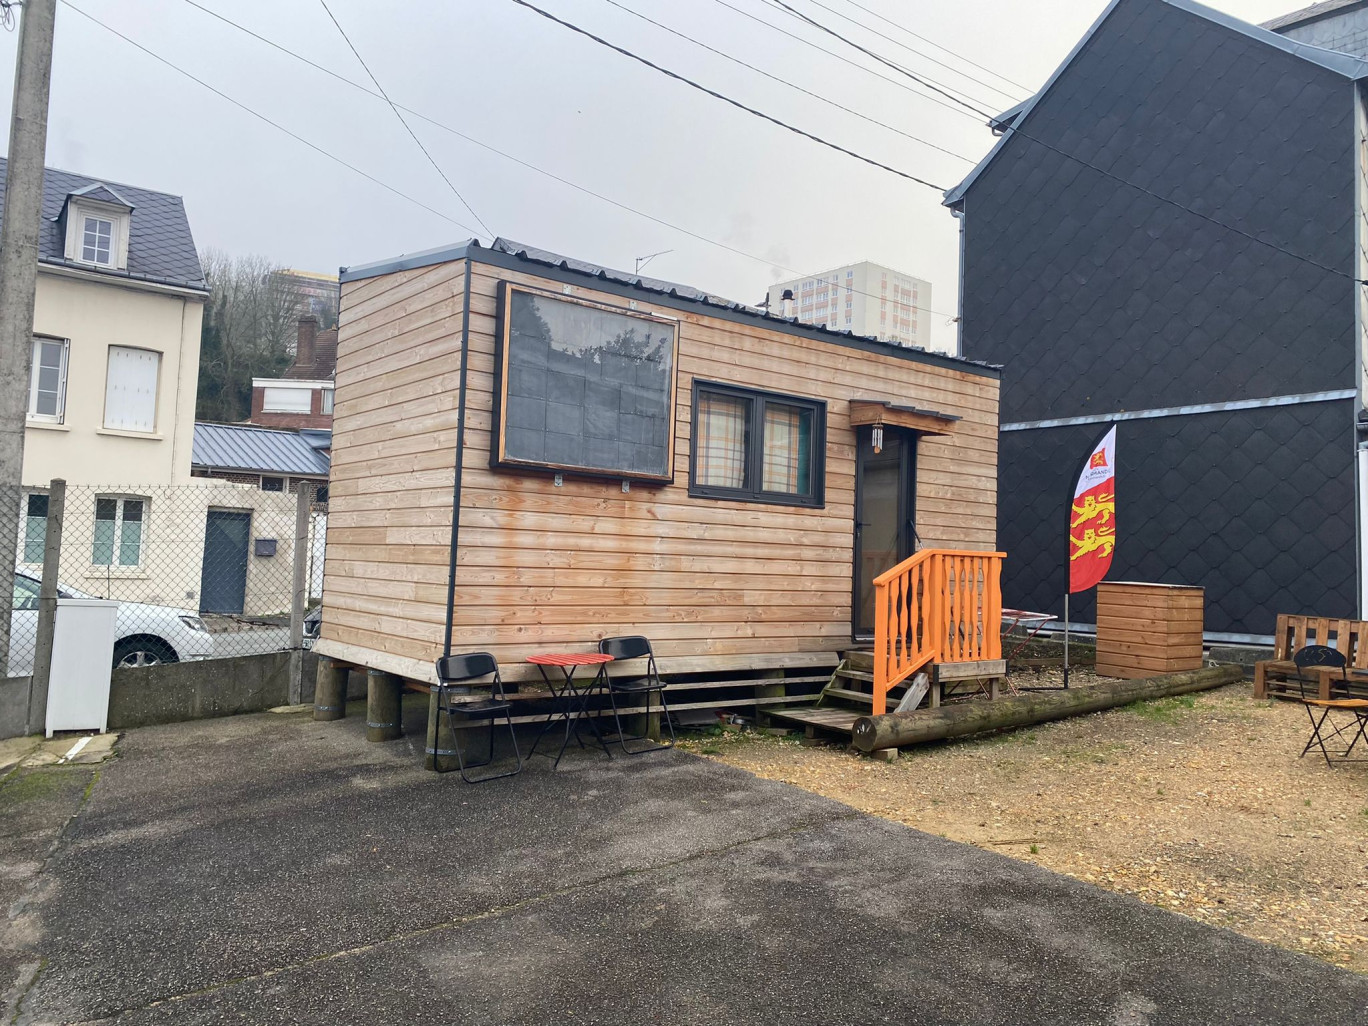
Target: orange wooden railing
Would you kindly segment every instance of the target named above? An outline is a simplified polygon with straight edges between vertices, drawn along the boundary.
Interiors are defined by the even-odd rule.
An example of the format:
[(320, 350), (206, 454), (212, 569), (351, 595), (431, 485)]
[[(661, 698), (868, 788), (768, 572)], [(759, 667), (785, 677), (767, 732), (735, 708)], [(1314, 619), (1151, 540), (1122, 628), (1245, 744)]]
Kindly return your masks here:
[(885, 713), (888, 692), (930, 663), (963, 663), (1001, 659), (1001, 568), (1005, 553), (925, 548), (874, 579), (874, 663), (873, 716)]

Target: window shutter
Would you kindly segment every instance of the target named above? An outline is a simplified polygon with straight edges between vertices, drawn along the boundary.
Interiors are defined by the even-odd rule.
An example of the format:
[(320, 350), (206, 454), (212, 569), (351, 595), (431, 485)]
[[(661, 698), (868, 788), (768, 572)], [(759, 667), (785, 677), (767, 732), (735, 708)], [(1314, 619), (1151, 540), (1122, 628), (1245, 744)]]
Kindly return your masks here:
[(299, 388), (265, 386), (263, 390), (263, 412), (301, 413), (306, 414), (311, 413), (312, 403), (312, 390)]
[(160, 354), (152, 351), (114, 346), (108, 350), (108, 366), (104, 426), (111, 429), (147, 432), (155, 431), (157, 388)]

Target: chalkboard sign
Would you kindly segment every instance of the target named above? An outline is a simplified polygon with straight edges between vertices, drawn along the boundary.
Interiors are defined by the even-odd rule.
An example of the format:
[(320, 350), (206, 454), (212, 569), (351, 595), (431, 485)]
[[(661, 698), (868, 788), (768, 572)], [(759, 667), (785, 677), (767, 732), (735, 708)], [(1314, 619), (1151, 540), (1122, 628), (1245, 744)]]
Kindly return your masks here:
[(500, 306), (499, 419), (496, 465), (529, 466), (643, 480), (669, 481), (672, 477), (677, 322), (616, 307), (549, 294), (503, 283)]

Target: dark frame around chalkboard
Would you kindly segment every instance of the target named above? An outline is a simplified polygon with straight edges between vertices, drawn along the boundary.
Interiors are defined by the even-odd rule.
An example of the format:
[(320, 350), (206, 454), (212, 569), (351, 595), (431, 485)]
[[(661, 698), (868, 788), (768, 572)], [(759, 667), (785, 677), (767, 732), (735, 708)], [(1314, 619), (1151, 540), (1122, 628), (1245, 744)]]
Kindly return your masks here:
[[(490, 466), (497, 469), (532, 471), (658, 484), (672, 484), (674, 479), (677, 408), (677, 391), (680, 321), (653, 313), (501, 280), (498, 286), (494, 365), (495, 377)], [(671, 337), (667, 350), (669, 365), (664, 392), (663, 441), (658, 445), (643, 445), (636, 448), (660, 448), (663, 465), (659, 474), (626, 467), (595, 464), (587, 458), (581, 461), (549, 458), (540, 459), (521, 457), (509, 451), (508, 432), (510, 424), (511, 342), (514, 298), (520, 294), (542, 300), (598, 310), (616, 317), (640, 321), (667, 328)], [(548, 396), (543, 405), (550, 406)]]

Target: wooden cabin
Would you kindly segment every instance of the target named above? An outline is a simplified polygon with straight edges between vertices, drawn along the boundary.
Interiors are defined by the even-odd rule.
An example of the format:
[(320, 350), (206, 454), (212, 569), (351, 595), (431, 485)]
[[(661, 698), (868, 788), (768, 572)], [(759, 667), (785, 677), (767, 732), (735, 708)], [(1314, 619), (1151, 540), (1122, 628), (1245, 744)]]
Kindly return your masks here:
[[(875, 634), (876, 578), (922, 548), (990, 553), (995, 545), (999, 371), (994, 367), (805, 325), (686, 288), (615, 272), (496, 239), (491, 248), (473, 243), (343, 270), (322, 627), (315, 651), (338, 662), (431, 682), (434, 660), (445, 651), (492, 651), (510, 680), (536, 678), (525, 657), (547, 651), (593, 651), (599, 638), (632, 633), (651, 638), (663, 673), (757, 676), (759, 671), (830, 670), (844, 649)], [(909, 627), (885, 600), (883, 614), (908, 648)], [(998, 637), (991, 607), (980, 605), (977, 632)], [(949, 605), (953, 588), (937, 585)]]

